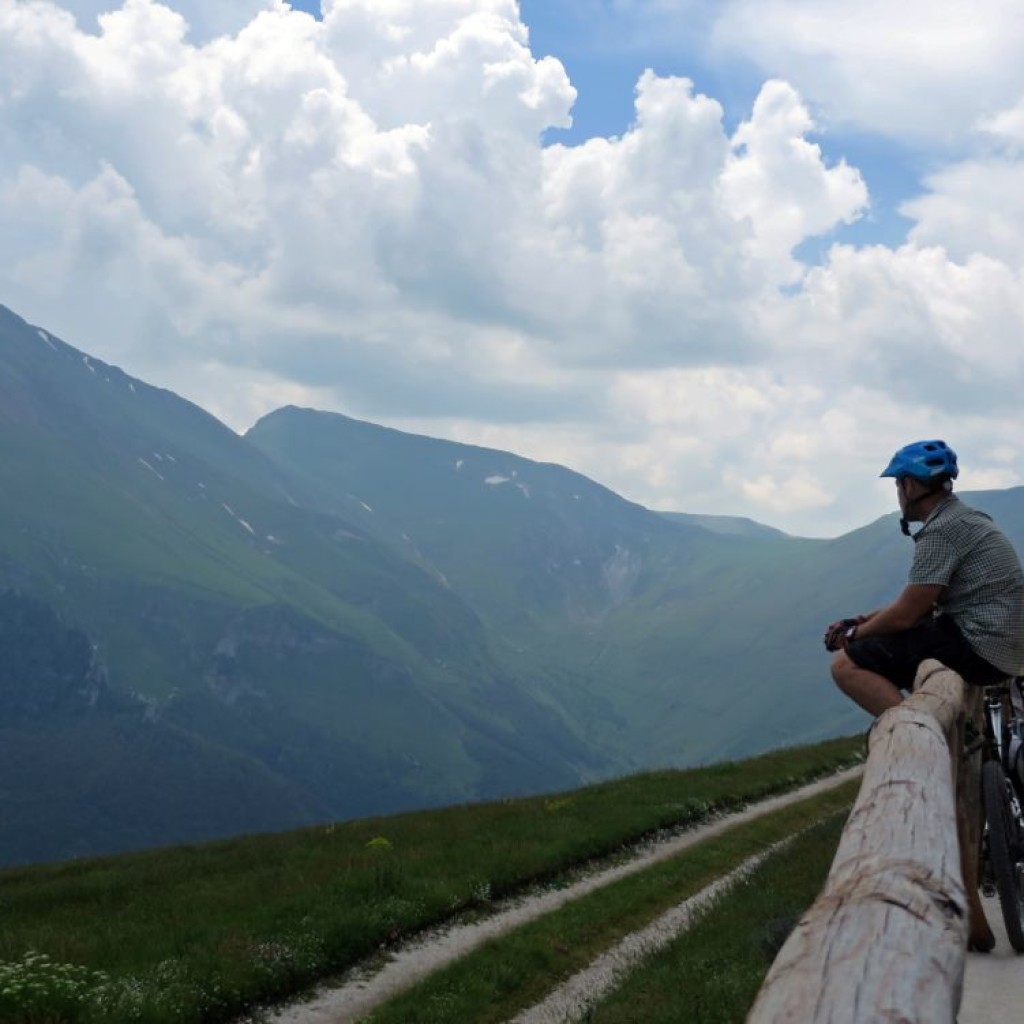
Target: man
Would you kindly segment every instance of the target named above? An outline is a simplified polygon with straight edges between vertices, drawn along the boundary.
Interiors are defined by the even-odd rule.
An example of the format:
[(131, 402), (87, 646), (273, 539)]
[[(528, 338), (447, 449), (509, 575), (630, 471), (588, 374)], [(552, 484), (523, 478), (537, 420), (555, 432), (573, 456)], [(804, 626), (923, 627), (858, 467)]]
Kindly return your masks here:
[[(838, 688), (875, 717), (902, 701), (902, 692), (911, 690), (920, 661), (933, 657), (958, 673), (968, 684), (989, 685), (1009, 676), (1024, 674), (1024, 574), (1013, 546), (986, 514), (966, 506), (952, 492), (952, 481), (959, 475), (956, 454), (941, 439), (911, 443), (898, 451), (880, 476), (895, 479), (903, 532), (914, 539), (915, 549), (907, 584), (894, 602), (868, 614), (830, 624), (825, 636), (826, 648), (836, 652), (831, 671)], [(915, 533), (909, 532), (912, 521), (925, 524)]]

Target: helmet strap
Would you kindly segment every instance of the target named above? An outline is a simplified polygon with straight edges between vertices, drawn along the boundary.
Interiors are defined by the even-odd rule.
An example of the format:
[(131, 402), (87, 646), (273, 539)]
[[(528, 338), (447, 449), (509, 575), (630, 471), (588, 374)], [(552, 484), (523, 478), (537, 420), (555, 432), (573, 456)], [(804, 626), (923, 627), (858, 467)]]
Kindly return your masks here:
[[(952, 492), (952, 485), (947, 476), (942, 482), (940, 486), (931, 488), (913, 498), (905, 497), (905, 512), (909, 513), (918, 503), (941, 493), (947, 495)], [(901, 531), (906, 537), (916, 538), (917, 534), (910, 532), (910, 521), (905, 514), (900, 520)], [(912, 477), (903, 477), (898, 480), (905, 495), (905, 479), (913, 479), (920, 483), (925, 483)]]
[[(930, 491), (913, 498), (905, 497), (905, 509), (908, 514), (918, 502), (930, 496)], [(900, 518), (901, 531), (903, 535), (911, 538), (915, 538), (917, 534), (912, 533), (910, 527), (911, 520), (905, 515)], [(905, 490), (905, 484), (906, 476), (899, 481), (901, 490)]]

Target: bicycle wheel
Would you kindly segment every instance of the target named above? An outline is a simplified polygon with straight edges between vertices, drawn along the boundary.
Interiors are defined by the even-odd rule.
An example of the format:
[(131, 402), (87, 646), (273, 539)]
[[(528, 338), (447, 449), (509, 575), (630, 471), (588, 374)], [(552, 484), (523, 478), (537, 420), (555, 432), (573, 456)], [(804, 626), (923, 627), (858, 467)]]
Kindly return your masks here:
[(1008, 783), (997, 761), (986, 761), (982, 766), (982, 790), (988, 841), (988, 849), (1003, 917), (1011, 946), (1019, 953), (1024, 952), (1024, 870), (1021, 826), (1013, 812), (1007, 787)]

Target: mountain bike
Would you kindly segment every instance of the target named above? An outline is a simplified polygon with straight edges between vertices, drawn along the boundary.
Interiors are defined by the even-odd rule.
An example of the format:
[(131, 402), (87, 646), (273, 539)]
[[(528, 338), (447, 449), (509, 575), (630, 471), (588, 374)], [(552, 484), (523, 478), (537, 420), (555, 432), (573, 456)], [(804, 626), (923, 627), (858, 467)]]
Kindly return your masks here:
[(987, 895), (997, 893), (1010, 944), (1017, 953), (1024, 953), (1024, 679), (1013, 678), (1000, 685), (986, 689), (984, 704), (984, 752), (981, 773), (982, 803), (984, 814), (982, 891)]

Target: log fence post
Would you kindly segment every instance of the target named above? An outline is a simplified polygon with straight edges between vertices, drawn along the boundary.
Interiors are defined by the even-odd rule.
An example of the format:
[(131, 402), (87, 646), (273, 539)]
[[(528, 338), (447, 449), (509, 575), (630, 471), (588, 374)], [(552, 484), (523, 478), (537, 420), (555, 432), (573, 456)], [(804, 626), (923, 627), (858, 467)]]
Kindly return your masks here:
[[(970, 783), (968, 759), (949, 757), (962, 751), (962, 730), (969, 689), (960, 677), (935, 660), (921, 664), (912, 696), (879, 717), (871, 731), (863, 781), (821, 895), (796, 926), (776, 958), (747, 1020), (747, 1024), (872, 1024), (883, 1020), (910, 1024), (955, 1024), (961, 996), (967, 947), (969, 902), (964, 885), (964, 867), (971, 887), (976, 884), (978, 836), (971, 828), (979, 819), (976, 775)], [(956, 789), (970, 796), (958, 816)]]

